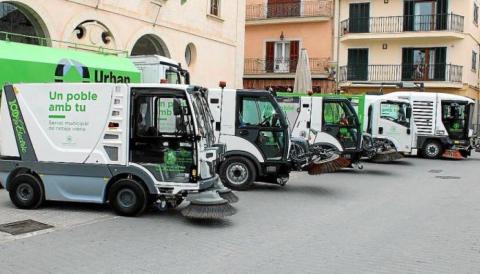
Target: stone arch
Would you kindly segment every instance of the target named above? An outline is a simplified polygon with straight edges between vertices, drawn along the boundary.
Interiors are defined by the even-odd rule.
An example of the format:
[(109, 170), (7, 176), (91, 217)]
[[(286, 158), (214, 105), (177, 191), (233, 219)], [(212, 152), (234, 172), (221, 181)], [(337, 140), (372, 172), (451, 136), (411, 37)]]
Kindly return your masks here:
[(164, 56), (170, 58), (170, 53), (168, 48), (163, 40), (158, 36), (154, 34), (144, 34), (138, 38), (132, 47), (131, 51), (131, 55), (159, 55)]
[[(16, 1), (0, 1), (0, 17), (5, 20), (0, 20), (0, 31), (20, 34), (17, 36), (13, 35), (8, 37), (9, 40), (23, 43), (45, 45), (50, 45), (50, 33), (44, 20), (33, 8), (26, 4)], [(6, 35), (0, 35), (0, 39), (7, 39)], [(45, 39), (34, 38), (39, 37)]]
[[(63, 32), (61, 40), (76, 43), (82, 44), (86, 43), (88, 45), (99, 47), (103, 47), (109, 49), (119, 51), (125, 51), (124, 44), (123, 45), (122, 35), (116, 35), (123, 33), (118, 27), (115, 23), (106, 16), (100, 16), (99, 12), (92, 10), (85, 10), (78, 15), (70, 19), (66, 25)], [(95, 45), (89, 41), (79, 41), (77, 36), (78, 30), (82, 26), (87, 28), (92, 27), (94, 28), (96, 33), (99, 34), (99, 29), (104, 31), (100, 31), (100, 33), (107, 32), (109, 33), (109, 38), (113, 40), (107, 45), (98, 44), (102, 35), (94, 35), (92, 39), (98, 43)], [(91, 40), (88, 33), (86, 39)]]

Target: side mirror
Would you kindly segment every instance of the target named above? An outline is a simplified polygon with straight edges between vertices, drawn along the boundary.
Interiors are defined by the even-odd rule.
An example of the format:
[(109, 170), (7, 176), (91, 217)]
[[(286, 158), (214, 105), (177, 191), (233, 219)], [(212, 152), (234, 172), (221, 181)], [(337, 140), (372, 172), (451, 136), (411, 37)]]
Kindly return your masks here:
[(412, 114), (412, 110), (411, 106), (410, 106), (406, 108), (406, 116), (407, 118), (411, 118)]
[(183, 113), (183, 111), (180, 100), (176, 98), (175, 98), (173, 102), (173, 114), (176, 116), (182, 115)]

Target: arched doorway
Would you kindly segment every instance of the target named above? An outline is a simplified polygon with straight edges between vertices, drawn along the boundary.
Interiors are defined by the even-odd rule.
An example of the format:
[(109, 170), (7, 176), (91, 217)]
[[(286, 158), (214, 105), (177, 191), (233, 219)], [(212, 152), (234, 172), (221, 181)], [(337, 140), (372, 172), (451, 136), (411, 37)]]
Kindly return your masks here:
[(131, 54), (132, 56), (143, 55), (157, 55), (164, 56), (170, 58), (170, 54), (168, 49), (166, 45), (161, 38), (155, 35), (151, 34), (147, 34), (140, 37), (133, 47)]
[[(0, 33), (0, 40), (4, 40), (8, 38), (8, 40), (23, 43), (45, 45), (49, 44), (47, 41), (49, 35), (45, 25), (38, 14), (26, 5), (20, 3), (7, 1), (9, 2), (0, 2), (0, 32), (5, 32), (18, 34), (20, 35), (8, 35), (4, 33)], [(40, 39), (35, 37), (45, 38), (47, 39)]]

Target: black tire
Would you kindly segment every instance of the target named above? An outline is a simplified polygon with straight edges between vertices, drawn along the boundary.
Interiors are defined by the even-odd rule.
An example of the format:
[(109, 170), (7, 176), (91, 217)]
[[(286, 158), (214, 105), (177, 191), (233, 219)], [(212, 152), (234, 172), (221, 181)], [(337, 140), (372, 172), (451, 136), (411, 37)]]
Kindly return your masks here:
[(444, 148), (443, 147), (440, 142), (439, 142), (436, 140), (428, 140), (424, 145), (422, 152), (424, 158), (431, 159), (436, 159), (440, 158), (443, 153)]
[(15, 206), (22, 209), (36, 209), (43, 203), (44, 199), (44, 192), (42, 184), (40, 180), (36, 176), (29, 174), (18, 174), (12, 179), (8, 186), (10, 199)]
[(256, 171), (255, 167), (251, 161), (243, 157), (235, 156), (226, 159), (221, 165), (219, 174), (222, 181), (224, 185), (231, 189), (236, 190), (246, 190), (250, 188), (253, 184), (256, 178)]
[(146, 191), (142, 184), (132, 179), (122, 179), (113, 184), (114, 185), (110, 188), (109, 195), (109, 202), (113, 209), (118, 215), (130, 217), (138, 216), (144, 212), (146, 208), (149, 201), (149, 196)]

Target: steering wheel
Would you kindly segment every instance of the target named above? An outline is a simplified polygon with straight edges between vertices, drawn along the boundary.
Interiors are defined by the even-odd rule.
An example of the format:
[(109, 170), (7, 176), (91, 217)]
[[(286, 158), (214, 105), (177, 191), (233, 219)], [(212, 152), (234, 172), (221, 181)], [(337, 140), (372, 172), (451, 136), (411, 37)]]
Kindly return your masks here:
[(272, 117), (271, 116), (267, 117), (264, 116), (264, 119), (259, 125), (263, 127), (268, 127), (269, 125), (269, 121)]

